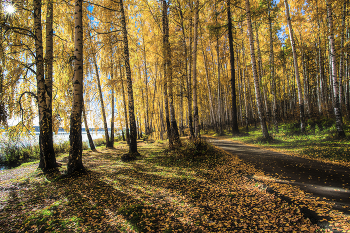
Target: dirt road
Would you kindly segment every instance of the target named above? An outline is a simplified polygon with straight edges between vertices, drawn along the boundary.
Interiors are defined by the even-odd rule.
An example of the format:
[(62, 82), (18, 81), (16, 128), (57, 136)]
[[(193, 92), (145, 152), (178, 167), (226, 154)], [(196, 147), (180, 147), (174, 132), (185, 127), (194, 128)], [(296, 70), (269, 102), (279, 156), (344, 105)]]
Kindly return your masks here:
[(335, 208), (347, 214), (350, 214), (350, 170), (348, 167), (294, 156), (242, 144), (229, 140), (213, 138), (209, 138), (207, 140), (214, 145), (228, 152), (236, 155), (245, 162), (247, 162), (253, 165), (258, 169), (262, 170), (267, 175), (271, 177), (276, 178), (276, 182), (283, 183), (287, 183), (298, 186), (303, 190), (319, 197), (324, 197), (335, 203)]

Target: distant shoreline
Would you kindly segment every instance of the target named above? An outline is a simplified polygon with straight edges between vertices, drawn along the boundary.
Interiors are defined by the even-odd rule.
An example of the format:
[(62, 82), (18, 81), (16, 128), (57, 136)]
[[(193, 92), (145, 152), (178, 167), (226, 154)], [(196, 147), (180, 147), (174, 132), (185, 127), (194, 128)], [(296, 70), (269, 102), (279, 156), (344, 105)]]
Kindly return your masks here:
[[(89, 128), (89, 131), (93, 132), (94, 131), (104, 131), (104, 128), (98, 128), (97, 130), (94, 128)], [(58, 132), (70, 133), (68, 132), (70, 131), (65, 131), (61, 126), (58, 130)], [(34, 126), (35, 132), (40, 132), (40, 127), (38, 126)], [(82, 128), (82, 132), (86, 132), (85, 128)], [(111, 130), (109, 127), (108, 129), (109, 133)]]

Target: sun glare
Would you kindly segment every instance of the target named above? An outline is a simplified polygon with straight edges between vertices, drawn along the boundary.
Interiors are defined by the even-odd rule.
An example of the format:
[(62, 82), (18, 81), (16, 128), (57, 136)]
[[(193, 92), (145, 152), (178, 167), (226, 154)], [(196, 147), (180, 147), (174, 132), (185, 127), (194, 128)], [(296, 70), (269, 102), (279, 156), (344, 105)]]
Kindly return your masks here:
[(4, 8), (4, 9), (7, 14), (13, 14), (16, 10), (14, 6), (10, 4), (7, 4)]

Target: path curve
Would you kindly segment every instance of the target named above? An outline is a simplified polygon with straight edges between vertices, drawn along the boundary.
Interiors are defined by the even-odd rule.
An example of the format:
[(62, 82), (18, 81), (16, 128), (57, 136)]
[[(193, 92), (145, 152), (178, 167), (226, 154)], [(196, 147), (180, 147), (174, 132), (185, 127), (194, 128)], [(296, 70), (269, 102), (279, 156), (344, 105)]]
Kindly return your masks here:
[(318, 197), (324, 197), (335, 203), (336, 208), (350, 215), (350, 169), (345, 166), (294, 156), (243, 144), (230, 140), (221, 139), (209, 137), (211, 138), (207, 138), (208, 142), (224, 150), (237, 156), (245, 162), (247, 162), (255, 166), (255, 168), (262, 170), (267, 175), (274, 178), (277, 178), (276, 182), (283, 183), (288, 183), (292, 185), (298, 186), (303, 190), (312, 194)]

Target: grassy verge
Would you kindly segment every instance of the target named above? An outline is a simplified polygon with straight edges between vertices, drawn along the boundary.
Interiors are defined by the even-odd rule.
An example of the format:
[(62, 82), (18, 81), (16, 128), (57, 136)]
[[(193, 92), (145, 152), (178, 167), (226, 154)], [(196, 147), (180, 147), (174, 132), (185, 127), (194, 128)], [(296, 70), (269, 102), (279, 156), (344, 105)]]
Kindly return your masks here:
[[(273, 139), (269, 141), (264, 140), (262, 136), (261, 129), (252, 127), (250, 127), (248, 133), (244, 127), (240, 129), (241, 134), (233, 137), (226, 131), (225, 135), (234, 140), (248, 144), (252, 144), (264, 147), (305, 157), (349, 164), (350, 160), (350, 131), (349, 126), (345, 125), (346, 138), (340, 139), (336, 136), (336, 132), (335, 125), (330, 121), (325, 121), (319, 125), (321, 126), (316, 125), (313, 127), (309, 124), (306, 134), (301, 134), (299, 130), (299, 125), (295, 123), (280, 124), (278, 133), (270, 128), (269, 132)], [(207, 135), (216, 136), (214, 132), (208, 132)]]
[[(183, 147), (175, 151), (164, 150), (164, 143), (159, 141), (154, 143), (139, 142), (139, 151), (142, 156), (136, 161), (125, 163), (120, 160), (121, 155), (127, 152), (127, 145), (122, 142), (116, 144), (115, 149), (98, 148), (97, 152), (85, 151), (83, 156), (85, 165), (90, 171), (75, 178), (58, 179), (60, 173), (46, 176), (38, 170), (34, 170), (26, 175), (3, 185), (8, 172), (20, 171), (24, 166), (9, 170), (1, 174), (0, 185), (3, 187), (0, 192), (1, 196), (0, 227), (1, 232), (25, 231), (32, 232), (178, 232), (227, 232), (300, 231), (314, 232), (320, 228), (304, 218), (298, 206), (292, 205), (266, 192), (266, 186), (246, 178), (253, 174), (260, 174), (252, 167), (243, 163), (236, 157), (203, 143), (196, 144), (188, 143)], [(59, 161), (65, 165), (68, 157), (64, 157)], [(65, 172), (63, 165), (60, 172)], [(297, 198), (302, 199), (300, 192)]]

